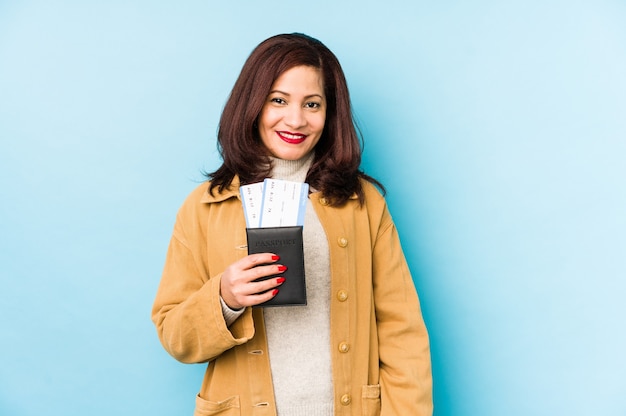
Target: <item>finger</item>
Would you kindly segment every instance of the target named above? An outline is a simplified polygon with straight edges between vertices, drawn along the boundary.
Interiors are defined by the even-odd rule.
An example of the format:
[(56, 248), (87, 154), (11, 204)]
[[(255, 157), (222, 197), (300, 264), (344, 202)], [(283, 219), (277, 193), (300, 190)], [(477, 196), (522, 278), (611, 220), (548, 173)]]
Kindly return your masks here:
[(259, 280), (264, 280), (269, 277), (273, 277), (287, 270), (287, 267), (281, 264), (274, 264), (270, 265), (263, 265), (257, 266), (248, 270), (244, 272), (244, 280), (247, 280), (249, 282), (253, 282)]
[(247, 256), (240, 260), (241, 265), (244, 270), (250, 269), (260, 265), (266, 264), (270, 264), (274, 263), (280, 259), (280, 257), (273, 253), (258, 253), (252, 254)]
[[(238, 308), (257, 305), (261, 303), (265, 302), (271, 299), (276, 296), (279, 292), (279, 290), (276, 286), (276, 281), (279, 281), (278, 285), (282, 284), (284, 280), (283, 278), (278, 278), (276, 279), (271, 279), (272, 285), (266, 290), (261, 291), (248, 294), (240, 293), (236, 295), (235, 301), (234, 305)], [(247, 285), (249, 289), (254, 285)], [(262, 287), (268, 287), (266, 284)]]
[(245, 289), (250, 291), (249, 295), (255, 295), (276, 289), (285, 282), (285, 278), (281, 276), (277, 277), (271, 278), (254, 282), (252, 282), (248, 285)]
[(265, 292), (253, 295), (247, 296), (246, 301), (250, 304), (246, 306), (254, 306), (270, 300), (276, 296), (279, 292), (279, 289), (275, 288), (276, 289), (269, 290)]
[(249, 306), (251, 301), (246, 298), (270, 291), (285, 283), (285, 278), (281, 276), (272, 276), (261, 280), (255, 280), (245, 283), (241, 283), (231, 286), (229, 291), (225, 294), (222, 290), (222, 296), (228, 305), (232, 307), (239, 308), (243, 306)]

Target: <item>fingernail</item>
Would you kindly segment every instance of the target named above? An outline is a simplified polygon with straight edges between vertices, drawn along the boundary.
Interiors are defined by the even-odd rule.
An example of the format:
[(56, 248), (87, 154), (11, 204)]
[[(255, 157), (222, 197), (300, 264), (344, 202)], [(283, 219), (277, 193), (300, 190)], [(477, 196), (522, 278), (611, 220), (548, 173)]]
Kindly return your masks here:
[(281, 272), (287, 270), (287, 267), (283, 265), (279, 265), (278, 267), (278, 271)]
[(273, 260), (275, 261), (280, 259), (280, 256), (276, 255), (272, 255), (272, 260)]
[(277, 282), (278, 284), (282, 284), (286, 279), (283, 277), (279, 277), (278, 279), (277, 277)]
[(276, 296), (277, 295), (279, 291), (278, 289), (274, 289), (272, 292), (272, 296)]

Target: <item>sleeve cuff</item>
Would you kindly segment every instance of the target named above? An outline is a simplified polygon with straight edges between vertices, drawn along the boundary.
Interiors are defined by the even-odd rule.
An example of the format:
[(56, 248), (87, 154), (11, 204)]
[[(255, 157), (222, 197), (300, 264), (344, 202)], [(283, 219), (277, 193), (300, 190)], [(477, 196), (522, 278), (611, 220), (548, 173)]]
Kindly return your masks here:
[(227, 327), (229, 326), (240, 316), (244, 313), (245, 309), (246, 308), (242, 308), (238, 310), (234, 310), (229, 307), (225, 302), (220, 295), (220, 301), (223, 315), (225, 319)]

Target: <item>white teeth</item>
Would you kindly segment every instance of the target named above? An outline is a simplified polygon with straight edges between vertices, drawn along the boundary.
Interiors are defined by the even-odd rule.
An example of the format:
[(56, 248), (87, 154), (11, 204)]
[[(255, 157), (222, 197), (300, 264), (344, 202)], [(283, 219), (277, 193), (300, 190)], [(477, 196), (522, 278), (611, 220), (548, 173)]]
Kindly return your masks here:
[(290, 139), (300, 139), (304, 137), (304, 135), (296, 134), (288, 134), (290, 133), (281, 132), (280, 134), (284, 137)]

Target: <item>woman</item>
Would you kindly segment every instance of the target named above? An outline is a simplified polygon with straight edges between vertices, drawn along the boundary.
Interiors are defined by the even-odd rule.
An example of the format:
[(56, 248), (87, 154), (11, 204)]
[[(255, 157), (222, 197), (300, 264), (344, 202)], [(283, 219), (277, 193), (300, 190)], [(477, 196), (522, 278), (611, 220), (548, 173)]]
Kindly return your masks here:
[[(195, 415), (432, 415), (432, 388), (428, 336), (420, 312), (418, 300), (393, 222), (375, 180), (360, 171), (361, 147), (353, 121), (346, 81), (337, 58), (319, 41), (300, 33), (274, 36), (261, 43), (249, 56), (224, 108), (217, 136), (224, 164), (209, 176), (211, 181), (192, 192), (179, 210), (152, 314), (162, 344), (171, 355), (185, 363), (209, 362), (197, 401)], [(309, 183), (310, 191), (303, 228), (307, 306), (251, 308), (274, 297), (279, 292), (285, 267), (274, 253), (247, 254), (245, 224), (238, 186), (259, 182), (268, 177)], [(279, 274), (263, 281), (257, 279)]]

